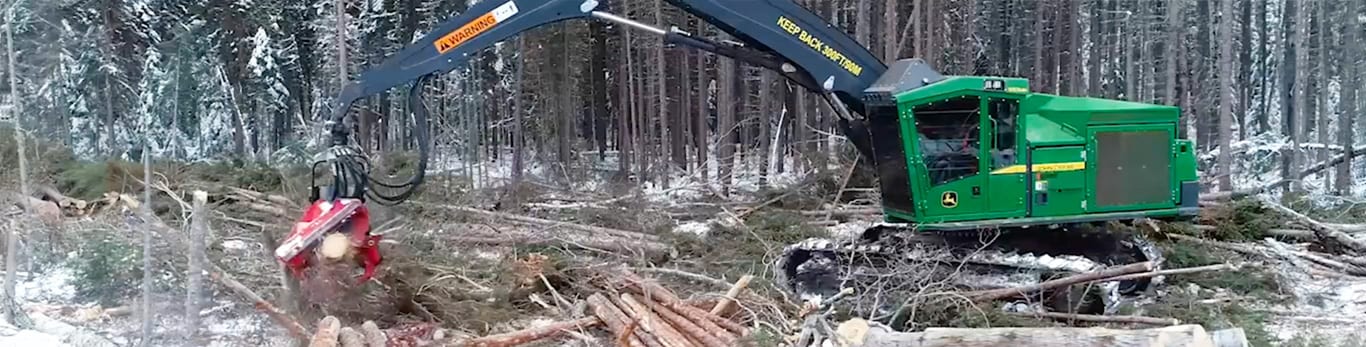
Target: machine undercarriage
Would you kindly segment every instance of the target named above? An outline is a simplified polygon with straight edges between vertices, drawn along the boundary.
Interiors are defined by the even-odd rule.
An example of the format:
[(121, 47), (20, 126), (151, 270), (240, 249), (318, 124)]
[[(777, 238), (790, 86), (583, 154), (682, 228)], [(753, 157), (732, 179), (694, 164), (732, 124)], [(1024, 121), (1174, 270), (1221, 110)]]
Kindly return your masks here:
[[(924, 293), (927, 284), (986, 289), (1014, 287), (1036, 283), (1063, 276), (1147, 260), (1159, 266), (1163, 257), (1157, 248), (1127, 225), (1112, 222), (1083, 224), (1055, 227), (977, 229), (969, 231), (923, 231), (910, 224), (878, 224), (851, 238), (813, 238), (787, 246), (775, 265), (781, 286), (803, 301), (830, 297), (845, 288), (854, 288), (857, 294), (879, 296), (880, 304), (860, 308), (860, 315), (876, 317), (889, 316), (910, 296)], [(1089, 313), (1111, 313), (1123, 303), (1143, 298), (1159, 277), (1118, 282), (1107, 282), (1080, 290), (1071, 288), (1024, 299), (1029, 305), (1043, 305), (1057, 311)]]

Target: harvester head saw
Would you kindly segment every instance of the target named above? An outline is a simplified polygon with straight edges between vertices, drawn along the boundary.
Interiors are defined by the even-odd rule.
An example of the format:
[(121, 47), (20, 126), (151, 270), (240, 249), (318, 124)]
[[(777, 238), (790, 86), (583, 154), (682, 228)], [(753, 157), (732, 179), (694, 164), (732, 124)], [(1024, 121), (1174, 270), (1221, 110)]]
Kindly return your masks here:
[[(382, 259), (378, 248), (382, 235), (372, 234), (369, 215), (365, 197), (368, 163), (364, 156), (352, 147), (338, 146), (316, 156), (312, 169), (310, 205), (299, 220), (294, 224), (290, 233), (275, 251), (276, 258), (285, 263), (293, 276), (304, 277), (308, 268), (319, 261), (334, 260), (351, 256), (365, 269), (358, 280), (361, 284), (372, 278)], [(338, 240), (346, 240), (346, 245), (332, 252), (319, 253), (329, 235)], [(330, 185), (317, 185), (320, 171), (331, 171), (332, 181)]]

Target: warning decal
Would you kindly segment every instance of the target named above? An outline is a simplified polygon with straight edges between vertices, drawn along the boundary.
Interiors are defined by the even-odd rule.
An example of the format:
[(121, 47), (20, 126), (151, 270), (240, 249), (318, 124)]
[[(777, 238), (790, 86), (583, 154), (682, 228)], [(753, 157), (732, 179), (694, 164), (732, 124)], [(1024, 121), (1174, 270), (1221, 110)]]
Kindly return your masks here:
[(518, 9), (513, 1), (509, 1), (504, 4), (466, 24), (435, 41), (434, 45), (438, 52), (442, 54), (446, 53), (478, 35), (488, 30), (518, 13)]

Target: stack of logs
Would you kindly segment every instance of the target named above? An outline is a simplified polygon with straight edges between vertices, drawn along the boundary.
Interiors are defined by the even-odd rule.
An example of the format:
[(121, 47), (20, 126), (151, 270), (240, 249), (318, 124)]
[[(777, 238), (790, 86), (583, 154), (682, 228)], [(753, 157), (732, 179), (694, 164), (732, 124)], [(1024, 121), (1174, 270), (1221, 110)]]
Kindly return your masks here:
[[(593, 283), (598, 291), (584, 299), (589, 312), (582, 317), (507, 333), (474, 338), (435, 336), (431, 342), (424, 341), (419, 345), (430, 346), (500, 347), (517, 346), (596, 327), (605, 328), (612, 338), (607, 345), (641, 347), (720, 347), (737, 345), (751, 332), (742, 322), (747, 319), (733, 300), (744, 291), (751, 278), (747, 276), (739, 280), (723, 298), (713, 301), (684, 300), (669, 289), (624, 269), (603, 271), (601, 278)], [(309, 342), (311, 347), (363, 347), (376, 345), (362, 340), (385, 341), (385, 337), (375, 337), (364, 333), (366, 329), (355, 330), (341, 327), (335, 318), (327, 317), (319, 326)], [(388, 343), (395, 346), (395, 340), (390, 336)]]

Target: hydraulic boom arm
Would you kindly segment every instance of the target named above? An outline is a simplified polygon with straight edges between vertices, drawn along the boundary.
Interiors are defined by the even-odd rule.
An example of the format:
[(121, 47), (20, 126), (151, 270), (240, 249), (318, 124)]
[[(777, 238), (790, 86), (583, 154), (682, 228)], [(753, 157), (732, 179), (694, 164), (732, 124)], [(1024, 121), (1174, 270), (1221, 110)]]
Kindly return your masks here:
[[(409, 101), (417, 123), (418, 139), (425, 139), (426, 110), (421, 101), (420, 87), (428, 77), (449, 72), (466, 64), (470, 55), (527, 30), (565, 20), (590, 18), (608, 21), (661, 35), (665, 42), (697, 48), (773, 70), (827, 99), (841, 116), (845, 131), (864, 155), (870, 153), (861, 121), (852, 114), (863, 114), (862, 91), (874, 83), (886, 70), (886, 66), (849, 36), (791, 0), (666, 0), (737, 38), (741, 43), (712, 41), (674, 28), (660, 28), (626, 19), (604, 11), (597, 0), (482, 0), (463, 13), (437, 25), (434, 30), (396, 54), (377, 67), (360, 75), (357, 80), (343, 89), (330, 119), (335, 157), (340, 158), (358, 157), (353, 151), (336, 150), (345, 146), (351, 130), (343, 121), (352, 103), (361, 98), (381, 93), (400, 85), (413, 82)], [(396, 185), (370, 181), (362, 165), (344, 163), (336, 166), (338, 195), (354, 197), (364, 193), (369, 183), (408, 190), (396, 195), (380, 196), (381, 200), (395, 201), (405, 199), (422, 180), (427, 150), (425, 140), (419, 145), (422, 157), (417, 172), (409, 182)]]

